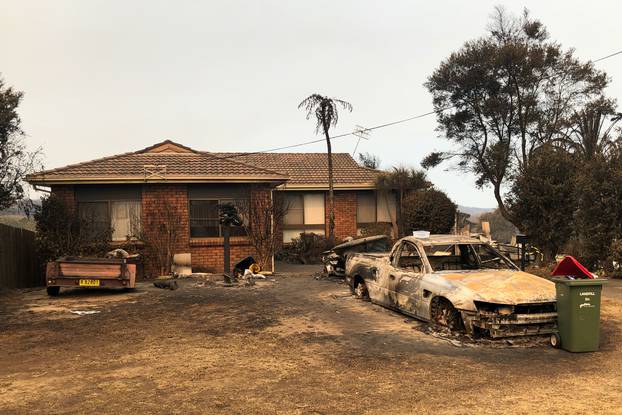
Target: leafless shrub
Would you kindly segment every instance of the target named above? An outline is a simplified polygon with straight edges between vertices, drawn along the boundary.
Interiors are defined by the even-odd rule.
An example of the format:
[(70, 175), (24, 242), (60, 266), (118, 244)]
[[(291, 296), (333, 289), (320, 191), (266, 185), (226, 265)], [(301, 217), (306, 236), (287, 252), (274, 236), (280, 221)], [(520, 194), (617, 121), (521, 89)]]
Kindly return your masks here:
[(281, 242), (278, 232), (276, 232), (276, 226), (281, 223), (288, 209), (288, 205), (286, 201), (279, 197), (272, 197), (272, 192), (252, 192), (250, 199), (236, 202), (236, 206), (240, 215), (243, 220), (243, 227), (248, 237), (250, 244), (254, 247), (257, 256), (255, 259), (263, 269), (271, 262), (276, 251), (280, 248)]
[(159, 206), (158, 211), (148, 215), (144, 215), (145, 220), (142, 227), (139, 238), (145, 245), (147, 254), (155, 256), (159, 269), (160, 275), (167, 275), (170, 273), (176, 246), (179, 244), (181, 236), (180, 231), (181, 216), (177, 207), (168, 201), (164, 200)]

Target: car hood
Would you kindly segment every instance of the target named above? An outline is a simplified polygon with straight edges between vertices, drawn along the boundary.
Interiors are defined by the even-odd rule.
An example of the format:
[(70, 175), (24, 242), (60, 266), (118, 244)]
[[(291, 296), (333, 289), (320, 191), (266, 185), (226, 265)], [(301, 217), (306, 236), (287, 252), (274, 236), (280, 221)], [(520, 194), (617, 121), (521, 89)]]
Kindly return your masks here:
[(451, 284), (470, 291), (473, 295), (473, 300), (504, 304), (518, 304), (556, 301), (555, 283), (545, 279), (522, 271), (506, 270), (480, 270), (476, 271), (443, 272), (437, 274)]

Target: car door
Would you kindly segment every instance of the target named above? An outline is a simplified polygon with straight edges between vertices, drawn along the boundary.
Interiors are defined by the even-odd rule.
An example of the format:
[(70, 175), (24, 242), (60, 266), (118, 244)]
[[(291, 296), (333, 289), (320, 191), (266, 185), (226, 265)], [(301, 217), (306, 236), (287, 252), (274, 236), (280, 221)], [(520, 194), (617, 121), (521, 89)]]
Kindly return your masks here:
[(401, 245), (395, 249), (390, 257), (378, 264), (378, 266), (371, 269), (376, 286), (376, 290), (373, 296), (370, 288), (370, 298), (375, 302), (394, 309), (396, 307), (395, 286), (395, 282), (399, 275), (394, 265), (395, 262), (401, 250)]
[(393, 293), (394, 302), (394, 306), (407, 314), (415, 316), (420, 314), (418, 310), (421, 300), (421, 281), (424, 271), (424, 265), (419, 248), (411, 242), (405, 241), (402, 246), (394, 264), (394, 278), (390, 278), (390, 288)]

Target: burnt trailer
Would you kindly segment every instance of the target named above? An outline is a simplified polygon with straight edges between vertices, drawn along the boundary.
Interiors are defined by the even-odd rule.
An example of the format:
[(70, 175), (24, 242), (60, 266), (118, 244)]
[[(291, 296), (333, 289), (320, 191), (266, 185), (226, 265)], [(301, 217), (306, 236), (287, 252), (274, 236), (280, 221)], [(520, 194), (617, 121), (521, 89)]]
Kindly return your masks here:
[(130, 258), (99, 258), (77, 257), (65, 257), (47, 263), (46, 270), (46, 279), (47, 293), (52, 296), (59, 295), (61, 287), (106, 288), (117, 288), (130, 289), (135, 288), (137, 271), (137, 262)]

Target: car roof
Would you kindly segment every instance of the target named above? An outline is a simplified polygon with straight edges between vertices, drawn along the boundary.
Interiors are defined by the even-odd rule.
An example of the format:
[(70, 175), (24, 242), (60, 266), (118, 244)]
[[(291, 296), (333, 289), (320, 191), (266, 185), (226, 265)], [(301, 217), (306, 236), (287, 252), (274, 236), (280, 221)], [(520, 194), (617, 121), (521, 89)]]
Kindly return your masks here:
[(436, 234), (432, 234), (427, 238), (423, 238), (411, 236), (408, 236), (402, 239), (410, 241), (414, 243), (420, 243), (425, 246), (427, 245), (444, 244), (458, 244), (462, 243), (475, 244), (482, 244), (483, 242), (476, 238), (468, 236), (460, 235)]

